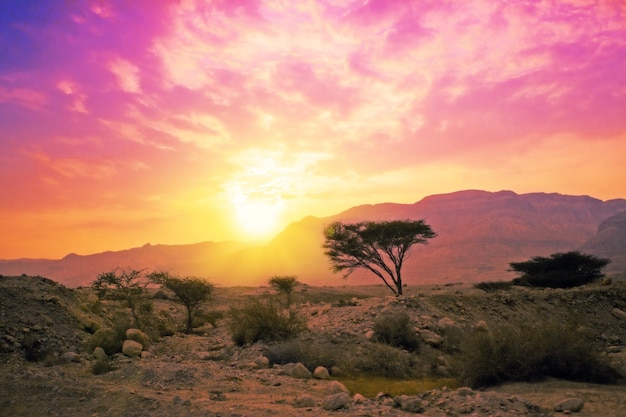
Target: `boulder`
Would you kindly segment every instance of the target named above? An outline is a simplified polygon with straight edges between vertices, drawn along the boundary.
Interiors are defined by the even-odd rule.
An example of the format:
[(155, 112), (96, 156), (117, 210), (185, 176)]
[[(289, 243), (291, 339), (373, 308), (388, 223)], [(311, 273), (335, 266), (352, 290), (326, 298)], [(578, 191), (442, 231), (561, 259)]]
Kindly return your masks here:
[(403, 411), (411, 413), (423, 413), (425, 410), (422, 404), (421, 399), (417, 397), (413, 397), (402, 395), (394, 398), (394, 407), (399, 408)]
[(97, 347), (101, 347), (105, 351), (107, 355), (112, 355), (119, 352), (122, 348), (122, 344), (117, 334), (113, 329), (104, 327), (99, 329), (92, 335), (90, 340), (90, 344), (93, 348)]
[(134, 328), (130, 328), (129, 330), (128, 328), (125, 334), (126, 340), (132, 340), (137, 342), (141, 344), (143, 348), (147, 348), (149, 345), (150, 340), (149, 336), (140, 330)]
[(330, 379), (330, 375), (328, 369), (322, 366), (317, 366), (319, 367), (316, 367), (313, 373), (313, 378), (318, 379), (323, 379), (325, 380)]
[(325, 410), (331, 411), (335, 411), (344, 408), (349, 408), (351, 401), (350, 395), (346, 393), (338, 393), (325, 397), (322, 403), (321, 407)]
[(423, 329), (419, 331), (419, 335), (422, 340), (427, 344), (433, 347), (439, 347), (443, 342), (443, 337), (436, 333), (432, 331), (425, 329)]
[(137, 342), (133, 340), (126, 340), (123, 344), (122, 349), (122, 353), (127, 356), (132, 357), (140, 357), (143, 348), (141, 344), (142, 343)]
[(93, 352), (94, 358), (97, 360), (102, 361), (106, 361), (108, 358), (108, 356), (102, 347), (96, 347)]
[(302, 379), (306, 379), (311, 378), (312, 374), (302, 363), (291, 363), (284, 365), (283, 370), (282, 369), (281, 374), (290, 376), (295, 378)]
[(568, 398), (559, 402), (554, 405), (554, 411), (559, 412), (580, 412), (584, 405), (584, 400), (581, 398)]
[(330, 394), (339, 393), (349, 393), (349, 391), (345, 386), (345, 385), (338, 381), (332, 381), (328, 383), (327, 392), (332, 393)]
[(296, 399), (294, 406), (298, 408), (305, 408), (314, 407), (316, 406), (316, 402), (314, 398), (307, 394), (302, 395)]

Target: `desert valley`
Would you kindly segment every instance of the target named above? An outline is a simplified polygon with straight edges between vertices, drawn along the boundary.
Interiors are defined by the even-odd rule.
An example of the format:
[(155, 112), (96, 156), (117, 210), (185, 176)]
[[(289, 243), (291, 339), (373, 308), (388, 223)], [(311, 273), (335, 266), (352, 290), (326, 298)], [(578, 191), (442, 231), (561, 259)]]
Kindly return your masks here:
[[(413, 205), (388, 204), (357, 207), (328, 219), (306, 218), (288, 227), (267, 246), (250, 248), (231, 242), (168, 247), (159, 245), (93, 255), (69, 255), (61, 260), (5, 260), (0, 265), (0, 354), (2, 358), (0, 386), (0, 416), (198, 416), (215, 417), (290, 416), (298, 413), (319, 416), (551, 416), (564, 412), (593, 417), (626, 415), (624, 376), (626, 372), (626, 299), (624, 236), (626, 200), (603, 202), (592, 198), (542, 194), (467, 192), (429, 197)], [(330, 220), (395, 219), (427, 218), (439, 235), (428, 244), (415, 248), (406, 269), (404, 294), (397, 298), (375, 277), (355, 273), (346, 280), (330, 273), (321, 248), (321, 230)], [(146, 289), (140, 325), (133, 325), (130, 306), (117, 296), (103, 296), (91, 286), (97, 276), (116, 267), (161, 270), (212, 277), (213, 291), (199, 311), (191, 332), (184, 330), (185, 307), (173, 292), (154, 285)], [(508, 262), (565, 250), (580, 250), (611, 258), (607, 279), (572, 288), (530, 288), (509, 285), (514, 274), (505, 269)], [(251, 338), (246, 320), (259, 320), (262, 325), (287, 320), (288, 332)], [(299, 280), (287, 305), (279, 290), (268, 285), (268, 277), (288, 273)], [(135, 351), (127, 350), (126, 343), (139, 345)], [(512, 356), (517, 365), (502, 365)], [(532, 356), (545, 349), (546, 358)]]

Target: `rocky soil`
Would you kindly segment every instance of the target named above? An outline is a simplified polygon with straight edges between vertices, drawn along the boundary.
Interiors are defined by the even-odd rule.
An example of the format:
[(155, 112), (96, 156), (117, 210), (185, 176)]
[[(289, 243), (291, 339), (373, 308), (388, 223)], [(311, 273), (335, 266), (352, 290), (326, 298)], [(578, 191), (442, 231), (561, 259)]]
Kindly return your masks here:
[[(271, 364), (264, 355), (272, 345), (260, 343), (242, 347), (232, 344), (226, 318), (218, 320), (217, 327), (206, 325), (191, 336), (179, 333), (153, 341), (137, 358), (118, 353), (106, 359), (112, 371), (94, 375), (96, 361), (90, 341), (96, 329), (106, 326), (115, 303), (100, 305), (89, 289), (69, 289), (44, 278), (2, 277), (0, 281), (0, 416), (195, 416), (218, 417), (271, 416), (278, 417), (302, 414), (314, 416), (501, 416), (549, 416), (562, 414), (553, 406), (566, 399), (584, 400), (580, 416), (626, 416), (626, 384), (602, 385), (554, 380), (531, 383), (513, 383), (481, 390), (455, 386), (451, 368), (452, 356), (446, 346), (447, 328), (471, 329), (477, 326), (493, 327), (519, 320), (530, 322), (542, 320), (566, 321), (575, 318), (593, 332), (597, 342), (624, 371), (626, 332), (626, 286), (620, 283), (569, 290), (538, 290), (518, 289), (489, 293), (464, 285), (408, 287), (403, 298), (389, 297), (382, 286), (352, 287), (302, 287), (294, 297), (295, 308), (308, 319), (308, 331), (300, 340), (311, 343), (323, 338), (335, 343), (352, 339), (355, 355), (359, 345), (367, 343), (375, 319), (386, 312), (400, 311), (408, 313), (423, 343), (418, 355), (427, 368), (437, 368), (437, 374), (443, 377), (438, 386), (404, 394), (389, 394), (381, 384), (379, 395), (364, 396), (357, 392), (347, 392), (348, 381), (332, 374), (327, 378), (324, 374), (288, 365)], [(224, 312), (249, 296), (259, 297), (271, 291), (266, 288), (217, 288), (211, 309)], [(169, 300), (155, 300), (156, 311), (165, 311), (175, 318), (182, 317), (183, 308)]]

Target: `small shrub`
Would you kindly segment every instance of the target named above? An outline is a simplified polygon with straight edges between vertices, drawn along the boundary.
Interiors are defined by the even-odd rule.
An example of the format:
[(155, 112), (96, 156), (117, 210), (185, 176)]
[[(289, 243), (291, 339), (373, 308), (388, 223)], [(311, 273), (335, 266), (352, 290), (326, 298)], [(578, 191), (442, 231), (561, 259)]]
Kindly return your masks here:
[(418, 349), (419, 345), (419, 339), (411, 323), (410, 317), (406, 313), (402, 312), (401, 313), (385, 314), (380, 317), (373, 325), (373, 329), (375, 333), (375, 340), (379, 342), (413, 351)]
[(214, 327), (217, 327), (217, 320), (224, 318), (224, 313), (219, 311), (198, 311), (195, 316), (192, 322), (192, 327), (197, 328), (202, 326), (208, 323), (209, 324)]
[(619, 372), (611, 367), (607, 359), (593, 343), (592, 339), (576, 328), (575, 324), (541, 323), (536, 325), (521, 324), (509, 325), (487, 332), (476, 332), (468, 337), (462, 347), (462, 353), (460, 358), (462, 383), (475, 387), (494, 385), (510, 381), (529, 381), (538, 380), (548, 376), (572, 380), (602, 383), (613, 383), (620, 377)]
[(416, 368), (417, 362), (415, 356), (403, 350), (386, 345), (377, 343), (372, 343), (364, 346), (363, 350), (353, 360), (354, 362), (348, 367), (340, 365), (343, 368), (352, 368), (354, 373), (372, 376), (400, 379), (407, 379), (417, 377), (417, 372)]
[(31, 334), (27, 334), (22, 341), (22, 346), (26, 360), (33, 362), (37, 362), (41, 361), (50, 360), (53, 355), (53, 349), (47, 344), (41, 340), (36, 336)]
[(276, 341), (288, 339), (295, 336), (306, 329), (306, 322), (304, 318), (298, 315), (295, 311), (282, 309), (279, 305), (270, 300), (253, 299), (241, 308), (231, 308), (229, 312), (230, 320), (230, 328), (232, 339), (236, 344), (241, 345), (252, 343), (260, 340), (269, 341)]

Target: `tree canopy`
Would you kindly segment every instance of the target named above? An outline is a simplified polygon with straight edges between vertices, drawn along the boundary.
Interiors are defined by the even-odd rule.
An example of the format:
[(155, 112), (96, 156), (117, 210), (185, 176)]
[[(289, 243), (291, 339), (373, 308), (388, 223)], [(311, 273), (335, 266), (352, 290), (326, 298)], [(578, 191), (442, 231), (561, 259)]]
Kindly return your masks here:
[(291, 298), (291, 294), (295, 287), (299, 284), (296, 276), (272, 276), (268, 281), (269, 285), (273, 288), (280, 293), (284, 293), (286, 296), (287, 301), (286, 302), (288, 308), (290, 306)]
[(185, 307), (187, 312), (186, 327), (186, 332), (191, 334), (193, 321), (200, 309), (201, 305), (207, 301), (213, 292), (214, 285), (203, 279), (195, 277), (189, 277), (181, 278), (173, 276), (166, 272), (152, 272), (149, 276), (152, 282), (162, 285), (173, 292), (176, 297)]
[(585, 254), (575, 251), (563, 253), (554, 253), (548, 257), (536, 256), (527, 261), (510, 263), (511, 270), (520, 273), (521, 276), (513, 280), (513, 284), (523, 286), (558, 288), (569, 288), (589, 283), (595, 281), (603, 276), (602, 270), (610, 261), (609, 259), (599, 258), (593, 255)]
[(422, 220), (395, 220), (393, 221), (371, 221), (346, 224), (339, 222), (332, 223), (324, 231), (325, 242), (323, 246), (326, 254), (329, 258), (334, 272), (345, 272), (344, 279), (357, 269), (366, 269), (378, 276), (395, 295), (402, 295), (402, 277), (401, 272), (404, 261), (409, 255), (409, 251), (414, 244), (426, 244), (428, 239), (436, 237), (436, 233)]
[(148, 303), (146, 289), (148, 282), (142, 270), (124, 269), (117, 268), (108, 272), (100, 273), (92, 284), (92, 288), (94, 288), (100, 298), (110, 295), (116, 298), (124, 300), (130, 309), (134, 322), (135, 326), (139, 328), (141, 324), (138, 312), (142, 303)]

